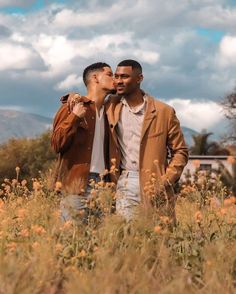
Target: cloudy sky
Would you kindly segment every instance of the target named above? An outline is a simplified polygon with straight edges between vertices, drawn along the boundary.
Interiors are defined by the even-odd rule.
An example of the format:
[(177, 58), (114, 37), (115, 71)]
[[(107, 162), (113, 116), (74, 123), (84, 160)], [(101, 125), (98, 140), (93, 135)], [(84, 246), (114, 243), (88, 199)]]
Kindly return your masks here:
[(0, 0), (0, 108), (16, 109), (50, 117), (54, 115), (59, 106), (59, 97), (69, 91), (79, 91), (84, 94), (85, 90), (82, 82), (81, 75), (84, 67), (96, 61), (104, 61), (108, 63), (115, 69), (116, 63), (124, 59), (131, 58), (138, 60), (143, 66), (145, 79), (143, 83), (143, 89), (154, 96), (174, 106), (183, 125), (200, 131), (204, 128), (210, 130), (219, 130), (222, 125), (223, 115), (218, 102), (226, 94), (230, 92), (236, 85), (236, 0), (88, 0), (66, 1)]

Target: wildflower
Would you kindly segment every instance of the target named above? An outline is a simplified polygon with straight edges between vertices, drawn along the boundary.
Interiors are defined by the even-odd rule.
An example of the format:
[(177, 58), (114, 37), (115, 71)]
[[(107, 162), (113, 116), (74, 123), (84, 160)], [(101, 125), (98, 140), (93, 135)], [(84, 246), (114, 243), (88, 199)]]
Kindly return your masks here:
[(63, 231), (65, 231), (71, 228), (73, 224), (72, 221), (68, 220), (69, 221), (66, 221), (63, 225), (60, 230)]
[(194, 216), (195, 219), (197, 223), (200, 223), (203, 218), (202, 213), (199, 211), (197, 211)]
[(159, 164), (159, 162), (156, 158), (156, 160), (154, 160), (154, 164), (157, 165)]
[(24, 229), (20, 231), (22, 232), (19, 233), (20, 236), (25, 237), (29, 237), (29, 233), (28, 229)]
[(32, 225), (31, 228), (36, 234), (41, 235), (47, 232), (46, 231), (42, 226), (40, 226), (36, 225)]
[(60, 192), (62, 188), (62, 183), (58, 181), (55, 183), (55, 190), (56, 192)]
[(87, 255), (85, 250), (83, 248), (78, 255), (80, 257), (85, 257)]
[(21, 181), (21, 184), (23, 187), (27, 185), (27, 179), (26, 181), (25, 179)]
[(34, 249), (37, 249), (40, 245), (38, 242), (34, 242), (32, 245), (33, 250)]
[(234, 199), (231, 199), (235, 197), (233, 197), (231, 197), (224, 200), (224, 206), (232, 206), (230, 205), (234, 204)]
[(15, 186), (17, 185), (18, 181), (15, 179), (12, 180), (12, 185)]
[(0, 208), (1, 210), (4, 206), (5, 205), (3, 200), (1, 198), (0, 201)]
[(231, 164), (235, 164), (236, 162), (236, 160), (234, 156), (228, 156), (227, 158), (227, 162)]
[(57, 210), (53, 212), (53, 216), (57, 219), (59, 219), (61, 215), (61, 211), (59, 210)]
[(170, 223), (170, 218), (167, 216), (160, 216), (160, 219), (163, 223), (168, 224)]
[(63, 252), (62, 251), (64, 247), (61, 243), (57, 243), (55, 247), (56, 254), (57, 253)]
[(200, 160), (193, 160), (192, 162), (195, 167), (198, 168), (200, 167)]
[(227, 212), (226, 209), (222, 208), (221, 210), (220, 208), (220, 213), (222, 216), (226, 215)]
[(23, 208), (21, 210), (20, 208), (17, 212), (17, 216), (22, 219), (26, 216), (26, 214), (27, 210)]
[(7, 247), (6, 245), (7, 249), (9, 249), (10, 252), (14, 252), (16, 250), (17, 246), (18, 245), (14, 242), (12, 242), (8, 244), (7, 243)]
[(34, 181), (33, 184), (33, 188), (36, 192), (37, 191), (41, 189), (41, 185), (38, 181)]
[(112, 157), (111, 162), (113, 165), (116, 165), (116, 160), (117, 159), (113, 158)]
[(158, 225), (154, 227), (154, 232), (156, 233), (160, 233), (162, 231), (162, 227), (159, 225)]

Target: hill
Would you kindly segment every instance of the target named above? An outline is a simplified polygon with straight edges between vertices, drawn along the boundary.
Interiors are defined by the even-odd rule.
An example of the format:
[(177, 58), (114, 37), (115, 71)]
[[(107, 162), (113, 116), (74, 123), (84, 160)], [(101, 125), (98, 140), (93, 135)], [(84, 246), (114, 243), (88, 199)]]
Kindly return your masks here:
[[(26, 137), (31, 138), (36, 136), (40, 134), (48, 129), (52, 127), (52, 118), (48, 118), (40, 115), (26, 113), (18, 111), (12, 110), (6, 110), (0, 109), (0, 143), (4, 143), (11, 138), (19, 138)], [(182, 129), (187, 143), (190, 147), (193, 143), (192, 136), (198, 133), (191, 129), (186, 127), (182, 127)]]
[(31, 138), (36, 136), (40, 134), (50, 128), (52, 124), (52, 119), (43, 116), (21, 112), (20, 111), (0, 109), (0, 143), (6, 142), (9, 138), (18, 138), (27, 137)]

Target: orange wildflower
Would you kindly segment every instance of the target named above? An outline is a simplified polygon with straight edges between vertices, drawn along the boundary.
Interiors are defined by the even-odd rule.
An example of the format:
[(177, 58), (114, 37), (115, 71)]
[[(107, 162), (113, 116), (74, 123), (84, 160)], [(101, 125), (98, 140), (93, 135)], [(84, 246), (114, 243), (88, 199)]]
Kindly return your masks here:
[(154, 232), (156, 233), (160, 233), (162, 231), (162, 227), (159, 225), (158, 225), (154, 227)]
[(87, 254), (85, 250), (83, 248), (78, 255), (80, 257), (85, 257)]
[(192, 162), (195, 167), (198, 168), (200, 167), (200, 160), (193, 160)]
[(34, 232), (39, 235), (41, 235), (47, 232), (46, 231), (42, 226), (35, 225), (32, 225), (31, 227)]
[(199, 211), (197, 211), (194, 216), (195, 219), (197, 223), (200, 223), (202, 221), (203, 217), (201, 212)]

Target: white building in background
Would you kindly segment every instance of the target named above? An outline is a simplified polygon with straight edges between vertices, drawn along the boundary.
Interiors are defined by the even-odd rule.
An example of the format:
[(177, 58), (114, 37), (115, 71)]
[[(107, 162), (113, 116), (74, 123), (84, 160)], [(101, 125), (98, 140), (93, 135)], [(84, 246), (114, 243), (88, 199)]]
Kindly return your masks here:
[(189, 160), (186, 166), (185, 167), (181, 177), (184, 181), (185, 178), (185, 174), (189, 172), (193, 175), (196, 170), (196, 169), (205, 170), (218, 170), (219, 166), (219, 162), (221, 162), (230, 173), (232, 174), (233, 170), (232, 169), (232, 163), (236, 163), (236, 159), (234, 156), (224, 155), (189, 155)]

